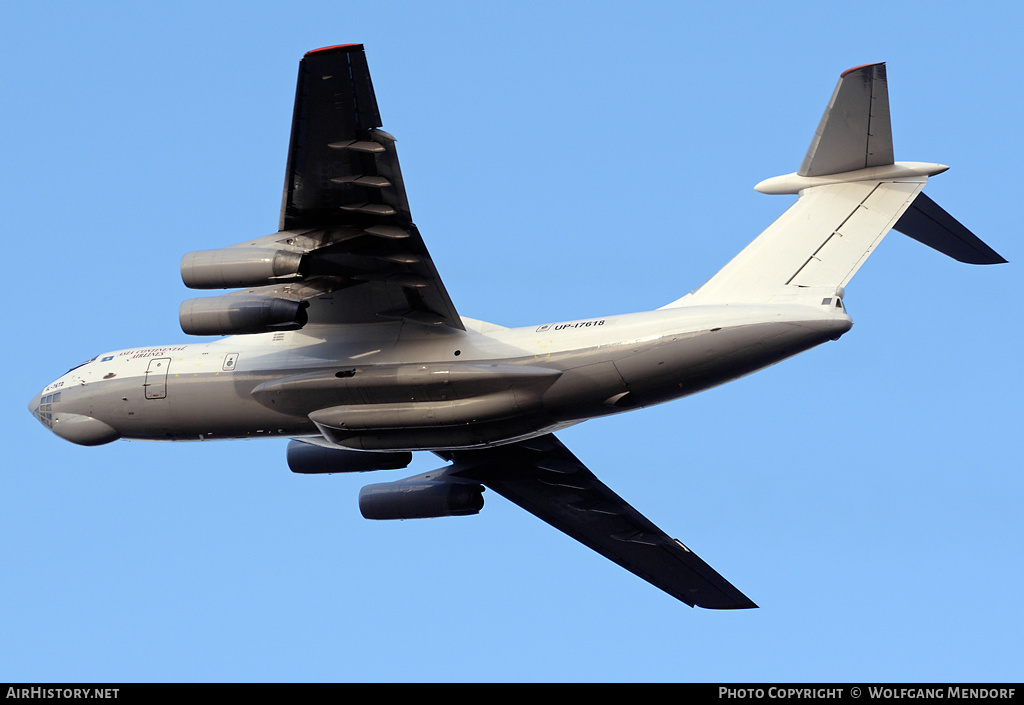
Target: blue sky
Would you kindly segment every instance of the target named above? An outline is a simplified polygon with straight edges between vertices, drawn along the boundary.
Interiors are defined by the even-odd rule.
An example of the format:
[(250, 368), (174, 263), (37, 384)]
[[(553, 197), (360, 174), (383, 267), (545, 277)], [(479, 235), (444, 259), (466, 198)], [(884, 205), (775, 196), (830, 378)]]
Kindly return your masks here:
[[(0, 681), (1020, 681), (1024, 661), (1022, 527), (1019, 221), (1022, 10), (1015, 3), (891, 3), (714, 3), (354, 3), (39, 3), (2, 10), (2, 203), (10, 276), (1, 399), (6, 460), (0, 479)], [(284, 441), (73, 446), (46, 432), (25, 410), (30, 397), (72, 365), (108, 349), (187, 341), (177, 323), (182, 253), (237, 243), (276, 230), (297, 63), (308, 49), (351, 41), (365, 43), (384, 125), (396, 138), (414, 216), (460, 313), (508, 326), (654, 309), (701, 284), (792, 202), (754, 193), (754, 183), (797, 168), (840, 71), (857, 64), (887, 60), (896, 158), (950, 164), (925, 191), (1012, 262), (998, 267), (964, 266), (892, 233), (848, 287), (846, 302), (856, 324), (848, 336), (755, 375), (683, 401), (578, 426), (559, 435), (606, 483), (671, 534), (679, 537), (762, 607), (755, 611), (691, 610), (496, 496), (475, 517), (389, 523), (363, 521), (355, 503), (360, 486), (405, 475), (299, 477), (287, 471)], [(424, 454), (407, 474), (437, 466)]]

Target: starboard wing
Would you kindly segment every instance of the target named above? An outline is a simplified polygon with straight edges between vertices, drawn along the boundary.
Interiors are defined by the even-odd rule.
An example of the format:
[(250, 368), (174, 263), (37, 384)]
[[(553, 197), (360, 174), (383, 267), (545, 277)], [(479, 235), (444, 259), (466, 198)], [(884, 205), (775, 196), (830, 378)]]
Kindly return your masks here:
[(754, 608), (755, 604), (681, 542), (669, 536), (605, 485), (552, 434), (527, 441), (484, 450), (444, 452), (438, 454), (455, 462), (446, 474), (481, 483), (556, 528), (688, 605), (716, 609)]

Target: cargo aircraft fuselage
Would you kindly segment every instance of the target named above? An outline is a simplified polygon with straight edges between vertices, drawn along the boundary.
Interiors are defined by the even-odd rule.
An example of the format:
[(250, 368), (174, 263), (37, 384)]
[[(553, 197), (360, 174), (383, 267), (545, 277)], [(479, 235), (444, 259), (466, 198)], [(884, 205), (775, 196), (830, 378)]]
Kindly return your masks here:
[(135, 348), (104, 353), (73, 369), (46, 387), (29, 405), (58, 436), (86, 446), (118, 440), (202, 440), (280, 436), (323, 436), (339, 446), (361, 450), (439, 450), (486, 447), (546, 434), (585, 420), (679, 398), (740, 377), (839, 336), (853, 325), (837, 297), (824, 304), (819, 297), (815, 302), (777, 306), (714, 306), (671, 309), (509, 329), (468, 321), (467, 330), (434, 329), (403, 322), (316, 328), (225, 338), (208, 343)]

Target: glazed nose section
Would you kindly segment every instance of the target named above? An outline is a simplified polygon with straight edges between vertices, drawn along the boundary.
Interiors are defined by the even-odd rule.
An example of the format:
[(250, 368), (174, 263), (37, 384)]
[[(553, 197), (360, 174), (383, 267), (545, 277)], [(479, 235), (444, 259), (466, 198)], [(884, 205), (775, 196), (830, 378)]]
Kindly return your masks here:
[(29, 411), (44, 425), (60, 437), (78, 445), (89, 446), (101, 445), (112, 442), (120, 438), (119, 431), (100, 420), (87, 416), (59, 411), (60, 392), (47, 395), (39, 394), (29, 404)]
[(39, 414), (41, 402), (42, 394), (38, 394), (29, 402), (28, 409), (32, 415), (39, 419)]
[(52, 428), (52, 420), (51, 403), (52, 395), (45, 395), (41, 393), (35, 396), (30, 402), (28, 406), (29, 412), (46, 427)]

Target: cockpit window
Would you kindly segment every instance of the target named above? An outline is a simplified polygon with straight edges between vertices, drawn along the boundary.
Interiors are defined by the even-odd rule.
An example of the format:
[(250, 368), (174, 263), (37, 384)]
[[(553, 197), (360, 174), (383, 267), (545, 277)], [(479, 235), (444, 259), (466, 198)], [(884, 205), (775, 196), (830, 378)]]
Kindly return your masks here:
[(68, 373), (83, 366), (92, 362), (96, 360), (99, 356), (97, 355), (79, 364), (72, 367), (67, 371)]

